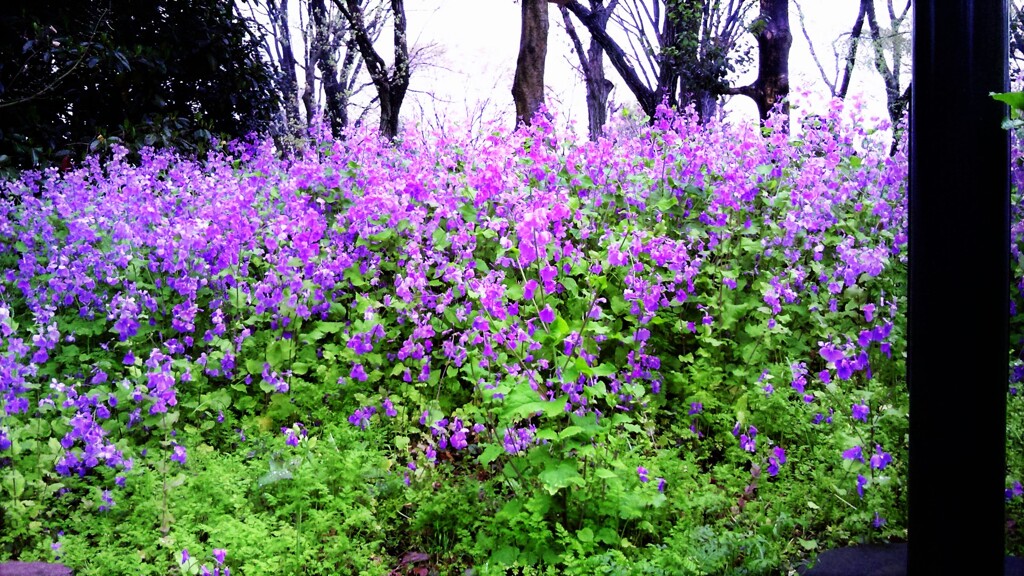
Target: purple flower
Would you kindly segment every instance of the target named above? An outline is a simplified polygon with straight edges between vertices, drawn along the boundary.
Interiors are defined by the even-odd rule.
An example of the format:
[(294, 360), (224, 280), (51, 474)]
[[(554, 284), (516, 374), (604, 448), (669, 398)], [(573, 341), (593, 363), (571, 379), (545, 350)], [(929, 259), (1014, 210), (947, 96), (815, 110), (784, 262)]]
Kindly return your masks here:
[(528, 280), (524, 286), (524, 293), (523, 298), (527, 300), (532, 300), (534, 296), (537, 286), (537, 282), (532, 279)]
[(843, 459), (857, 460), (863, 463), (864, 461), (862, 452), (862, 448), (859, 444), (843, 452), (842, 455)]
[(112, 497), (112, 493), (108, 490), (102, 490), (101, 498), (105, 504), (100, 505), (97, 509), (101, 512), (107, 511), (115, 505), (115, 503)]
[(740, 435), (740, 444), (742, 449), (751, 453), (756, 452), (756, 441), (757, 429), (753, 426), (748, 427), (748, 434), (744, 434)]
[(135, 358), (132, 351), (128, 351), (123, 358), (123, 364), (127, 365), (131, 365), (135, 363)]
[(661, 477), (659, 477), (658, 479), (657, 477), (658, 483), (657, 488), (659, 492), (664, 492), (666, 485), (667, 484), (665, 479)]
[(780, 466), (786, 462), (786, 457), (784, 449), (776, 445), (773, 449), (773, 455), (769, 456), (769, 465), (768, 470), (769, 476), (775, 476), (778, 474)]
[(394, 407), (392, 401), (388, 398), (384, 398), (382, 401), (382, 406), (385, 410), (385, 414), (389, 417), (393, 417), (397, 416), (397, 412)]
[(831, 343), (825, 343), (820, 349), (820, 356), (828, 362), (835, 363), (841, 360), (845, 357), (842, 351), (838, 349)]
[(864, 495), (864, 488), (868, 481), (863, 475), (858, 474), (857, 479), (857, 491), (860, 498), (863, 499)]
[(880, 516), (876, 510), (872, 524), (876, 529), (881, 527), (886, 524), (886, 519)]
[(1005, 496), (1006, 500), (1010, 500), (1014, 498), (1019, 496), (1024, 495), (1024, 488), (1020, 481), (1016, 481), (1011, 488), (1007, 488), (1005, 492)]
[(190, 558), (190, 555), (187, 549), (187, 548), (182, 550), (181, 555), (181, 564), (187, 564)]
[(647, 469), (642, 466), (638, 466), (637, 471), (640, 482), (645, 483), (649, 481)]
[(367, 375), (361, 363), (355, 363), (351, 369), (350, 374), (350, 378), (363, 382), (367, 380)]
[(183, 465), (186, 463), (187, 457), (186, 448), (183, 446), (175, 444), (170, 458), (172, 461), (176, 461)]
[(224, 563), (226, 555), (226, 549), (213, 549), (212, 554), (217, 564), (221, 565)]
[(505, 430), (503, 443), (506, 452), (510, 454), (517, 454), (526, 450), (534, 441), (535, 427), (531, 425), (530, 427), (520, 428), (508, 428)]
[(549, 305), (545, 305), (543, 309), (540, 310), (539, 316), (542, 322), (549, 324), (553, 322), (555, 318), (555, 314)]
[(282, 427), (281, 430), (286, 436), (286, 445), (291, 446), (298, 446), (299, 442), (298, 437), (292, 429), (286, 427)]
[(348, 419), (351, 424), (363, 430), (367, 428), (369, 424), (371, 416), (376, 413), (376, 407), (372, 406), (365, 406), (356, 410)]
[(867, 423), (867, 419), (869, 412), (869, 406), (863, 403), (852, 405), (852, 418), (855, 420), (859, 420)]
[(452, 447), (456, 450), (460, 450), (465, 449), (468, 445), (466, 437), (466, 429), (463, 428), (453, 433), (450, 438), (450, 443)]
[(557, 274), (557, 269), (549, 265), (540, 270), (539, 274), (544, 284), (544, 288), (545, 292), (550, 293), (554, 291), (555, 287), (554, 279)]
[(870, 457), (870, 463), (871, 467), (882, 471), (887, 465), (891, 463), (892, 459), (891, 455), (883, 451), (880, 445), (876, 445), (876, 453)]
[(703, 411), (703, 406), (701, 402), (693, 402), (687, 415), (694, 415), (699, 414)]

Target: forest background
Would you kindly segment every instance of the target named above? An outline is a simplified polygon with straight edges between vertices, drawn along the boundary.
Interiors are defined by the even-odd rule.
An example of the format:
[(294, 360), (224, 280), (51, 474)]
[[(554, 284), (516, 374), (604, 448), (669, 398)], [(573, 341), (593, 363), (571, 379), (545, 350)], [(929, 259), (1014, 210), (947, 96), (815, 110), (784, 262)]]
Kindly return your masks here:
[[(702, 114), (757, 119), (758, 107), (741, 89), (755, 85), (760, 71), (758, 37), (765, 37), (763, 23), (775, 21), (792, 47), (785, 46), (786, 88), (802, 93), (819, 114), (831, 97), (858, 97), (871, 115), (896, 117), (908, 102), (910, 2), (853, 0), (838, 2), (758, 2), (743, 0), (679, 3), (645, 0), (574, 2), (496, 2), (484, 9), (466, 1), (416, 2), (373, 0), (200, 0), (152, 5), (141, 11), (130, 1), (95, 0), (67, 9), (54, 2), (10, 2), (0, 19), (4, 34), (0, 61), (0, 167), (21, 168), (77, 159), (110, 141), (201, 149), (210, 136), (239, 137), (252, 130), (281, 137), (298, 134), (319, 111), (330, 117), (335, 134), (345, 126), (367, 122), (395, 127), (400, 124), (435, 129), (452, 122), (472, 127), (494, 120), (511, 123), (544, 102), (566, 126), (592, 134), (612, 116), (652, 117), (656, 103), (695, 103)], [(540, 74), (530, 106), (519, 110), (511, 94), (517, 73)], [(607, 42), (593, 41), (593, 29), (606, 31)], [(1021, 54), (1016, 41), (1012, 45), (1013, 61)]]

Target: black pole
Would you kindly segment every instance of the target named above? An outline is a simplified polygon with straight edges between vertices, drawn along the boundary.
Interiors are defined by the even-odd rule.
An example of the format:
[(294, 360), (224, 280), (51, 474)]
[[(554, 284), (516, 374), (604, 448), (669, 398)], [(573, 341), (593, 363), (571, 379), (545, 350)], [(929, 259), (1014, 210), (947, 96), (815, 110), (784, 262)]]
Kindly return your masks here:
[(913, 575), (952, 574), (1002, 574), (1004, 555), (1005, 397), (1008, 375), (1009, 231), (1008, 134), (999, 127), (1006, 110), (987, 94), (1006, 90), (1008, 8), (1005, 0), (919, 0), (914, 4), (913, 83), (910, 125), (908, 372), (910, 411), (908, 573)]

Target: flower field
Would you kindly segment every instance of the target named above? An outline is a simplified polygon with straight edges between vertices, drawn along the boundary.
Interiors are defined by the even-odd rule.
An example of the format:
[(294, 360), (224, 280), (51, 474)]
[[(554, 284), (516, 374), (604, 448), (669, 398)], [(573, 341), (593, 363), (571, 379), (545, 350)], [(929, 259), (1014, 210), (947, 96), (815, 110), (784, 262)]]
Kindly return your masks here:
[[(906, 539), (908, 396), (905, 382), (907, 230), (905, 145), (890, 156), (889, 141), (837, 103), (829, 115), (806, 121), (799, 139), (746, 126), (700, 125), (691, 116), (664, 114), (651, 128), (590, 143), (559, 133), (549, 124), (477, 134), (407, 134), (394, 147), (358, 130), (339, 142), (314, 133), (306, 149), (283, 155), (263, 140), (224, 144), (202, 164), (155, 152), (131, 159), (124, 150), (66, 172), (29, 173), (0, 187), (0, 559), (61, 561), (81, 575), (136, 574), (783, 574), (828, 546)], [(1021, 553), (1024, 410), (1014, 384), (1024, 377), (1017, 339), (1008, 369), (1007, 551)], [(1017, 246), (1024, 224), (1016, 212), (1012, 300), (1023, 305), (1024, 275)], [(951, 467), (970, 464), (951, 453)], [(1024, 334), (1016, 315), (1011, 332)]]

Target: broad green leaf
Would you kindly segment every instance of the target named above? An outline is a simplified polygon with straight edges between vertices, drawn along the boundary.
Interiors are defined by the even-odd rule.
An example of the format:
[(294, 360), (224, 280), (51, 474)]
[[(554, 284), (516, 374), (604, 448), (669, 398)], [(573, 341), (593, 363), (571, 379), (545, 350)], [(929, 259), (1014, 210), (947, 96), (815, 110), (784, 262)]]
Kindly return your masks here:
[(542, 471), (538, 476), (548, 493), (552, 495), (556, 494), (560, 489), (573, 485), (580, 487), (585, 486), (585, 482), (579, 473), (575, 462), (562, 462), (553, 467), (549, 467)]
[(584, 431), (582, 427), (576, 426), (569, 426), (564, 429), (558, 434), (559, 439), (563, 439), (570, 438)]
[(1024, 92), (1014, 92), (998, 93), (990, 92), (991, 97), (996, 100), (1004, 103), (1018, 110), (1024, 110)]
[(282, 368), (287, 360), (291, 357), (294, 350), (294, 343), (290, 340), (279, 339), (274, 341), (268, 346), (266, 354), (267, 361), (275, 371)]
[(481, 454), (478, 459), (482, 465), (486, 465), (495, 460), (501, 455), (505, 453), (505, 450), (500, 446), (493, 444), (489, 444)]
[(506, 546), (496, 551), (491, 557), (491, 561), (500, 566), (509, 566), (516, 562), (519, 556), (519, 549), (511, 546)]
[(818, 545), (817, 541), (812, 539), (810, 540), (805, 540), (801, 539), (799, 542), (802, 547), (807, 550), (810, 551), (817, 549)]

